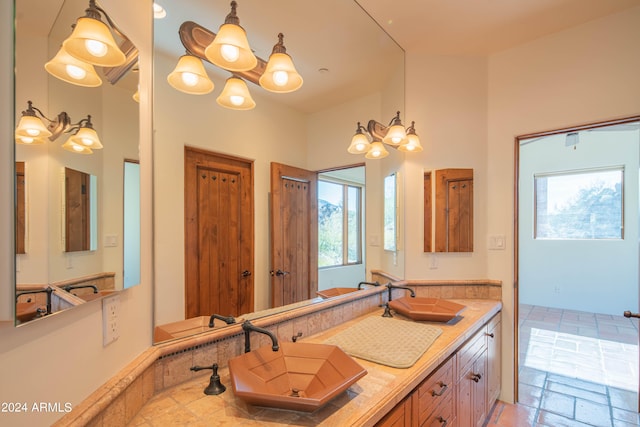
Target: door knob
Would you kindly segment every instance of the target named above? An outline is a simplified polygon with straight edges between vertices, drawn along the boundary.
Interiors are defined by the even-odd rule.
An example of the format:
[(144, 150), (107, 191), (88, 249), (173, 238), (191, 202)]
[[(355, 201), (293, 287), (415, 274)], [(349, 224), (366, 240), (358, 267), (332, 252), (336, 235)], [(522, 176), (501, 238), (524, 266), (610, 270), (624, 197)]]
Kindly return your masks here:
[(636, 318), (640, 318), (640, 313), (633, 313), (630, 311), (626, 311), (623, 313), (624, 317), (629, 318), (633, 317)]
[(251, 275), (253, 273), (249, 272), (251, 271), (245, 270), (241, 273), (242, 277), (247, 277)]
[(291, 273), (279, 269), (274, 272), (273, 270), (269, 273), (271, 273), (271, 276), (284, 276)]

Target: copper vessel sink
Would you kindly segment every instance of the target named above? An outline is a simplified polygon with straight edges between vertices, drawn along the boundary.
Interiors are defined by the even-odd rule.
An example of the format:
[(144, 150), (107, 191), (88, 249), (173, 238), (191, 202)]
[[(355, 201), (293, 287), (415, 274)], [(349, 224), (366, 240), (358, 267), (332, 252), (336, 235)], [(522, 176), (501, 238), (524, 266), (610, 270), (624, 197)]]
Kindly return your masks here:
[(234, 394), (246, 402), (255, 405), (310, 412), (322, 407), (365, 375), (367, 371), (338, 347), (333, 345), (298, 342), (281, 342), (279, 351), (273, 352), (271, 345), (262, 347), (229, 360), (229, 370)]
[(317, 295), (323, 298), (329, 298), (350, 293), (355, 291), (359, 289), (356, 288), (342, 287), (336, 287), (332, 288), (319, 291), (316, 292)]
[(442, 299), (435, 298), (419, 297), (412, 298), (408, 297), (402, 297), (389, 302), (389, 307), (399, 313), (413, 320), (422, 321), (426, 321), (447, 322), (459, 315), (466, 307), (466, 306)]

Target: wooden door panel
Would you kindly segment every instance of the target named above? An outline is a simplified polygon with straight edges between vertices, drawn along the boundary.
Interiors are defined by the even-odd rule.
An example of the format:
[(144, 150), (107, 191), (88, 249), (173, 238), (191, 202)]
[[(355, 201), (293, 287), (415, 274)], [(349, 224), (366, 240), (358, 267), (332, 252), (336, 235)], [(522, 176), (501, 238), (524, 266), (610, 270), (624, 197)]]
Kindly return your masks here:
[(277, 163), (271, 163), (271, 265), (272, 269), (271, 298), (273, 307), (280, 306), (310, 298), (317, 289), (317, 173)]
[[(253, 230), (253, 162), (186, 148), (185, 153), (185, 318), (217, 313), (236, 316), (253, 310)], [(250, 274), (241, 274), (244, 270)]]

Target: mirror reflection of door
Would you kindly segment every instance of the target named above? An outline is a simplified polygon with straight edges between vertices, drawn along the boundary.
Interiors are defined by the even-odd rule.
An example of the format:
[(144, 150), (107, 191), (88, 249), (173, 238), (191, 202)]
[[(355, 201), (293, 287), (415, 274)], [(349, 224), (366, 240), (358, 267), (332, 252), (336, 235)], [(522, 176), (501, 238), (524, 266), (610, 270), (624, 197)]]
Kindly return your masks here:
[(85, 251), (93, 249), (92, 244), (92, 210), (91, 203), (95, 191), (91, 191), (95, 183), (90, 174), (65, 167), (64, 173), (65, 177), (65, 213), (64, 217), (65, 229), (65, 234), (64, 239), (66, 252)]
[(294, 167), (272, 162), (271, 167), (271, 303), (273, 308), (313, 298), (318, 288), (318, 266), (317, 173)]
[(16, 204), (15, 208), (16, 222), (16, 231), (15, 236), (16, 240), (15, 244), (16, 246), (16, 254), (22, 254), (26, 253), (26, 199), (25, 176), (25, 162), (15, 162), (16, 176)]
[(185, 318), (216, 314), (237, 316), (254, 310), (254, 290), (253, 267), (254, 258), (253, 201), (253, 161), (217, 154), (185, 146)]
[(125, 289), (140, 283), (140, 223), (140, 166), (138, 160), (125, 160), (124, 165), (124, 175), (123, 204), (124, 208), (123, 239), (123, 260), (124, 272), (123, 276)]

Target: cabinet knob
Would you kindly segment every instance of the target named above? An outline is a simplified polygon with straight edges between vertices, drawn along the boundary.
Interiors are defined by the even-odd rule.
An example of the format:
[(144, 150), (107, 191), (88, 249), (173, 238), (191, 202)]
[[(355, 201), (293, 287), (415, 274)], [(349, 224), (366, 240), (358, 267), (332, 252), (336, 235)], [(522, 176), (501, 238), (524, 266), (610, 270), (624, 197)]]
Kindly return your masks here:
[(487, 333), (486, 335), (490, 337), (490, 338), (494, 338), (495, 337), (494, 333)]
[(478, 373), (479, 374), (473, 374), (471, 377), (471, 378), (474, 382), (478, 383), (479, 381), (482, 377), (482, 375)]
[(442, 382), (441, 382), (436, 383), (440, 386), (440, 390), (437, 392), (434, 390), (431, 391), (431, 393), (432, 397), (442, 396), (447, 389), (448, 387), (448, 385)]
[(441, 423), (441, 427), (446, 427), (447, 423), (448, 425), (448, 420), (443, 418), (444, 417), (439, 416), (435, 419), (437, 419), (437, 421)]

